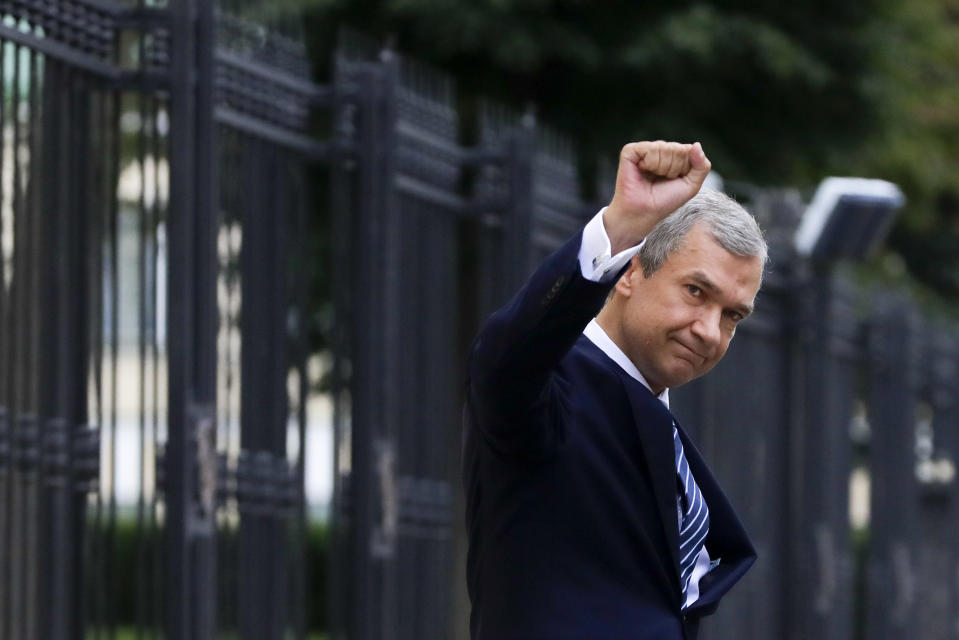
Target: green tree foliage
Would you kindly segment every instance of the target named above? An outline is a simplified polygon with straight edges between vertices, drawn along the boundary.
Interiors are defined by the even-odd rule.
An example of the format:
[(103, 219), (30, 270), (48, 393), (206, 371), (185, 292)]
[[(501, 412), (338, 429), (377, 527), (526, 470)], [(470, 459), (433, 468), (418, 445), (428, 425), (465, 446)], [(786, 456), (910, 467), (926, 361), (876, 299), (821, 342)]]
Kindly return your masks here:
[[(813, 186), (825, 175), (865, 175), (892, 179), (904, 188), (910, 203), (892, 241), (916, 276), (959, 298), (959, 180), (956, 163), (959, 146), (959, 8), (958, 0), (864, 0), (850, 4), (817, 0), (789, 3), (768, 0), (658, 3), (615, 0), (600, 3), (581, 0), (310, 0), (308, 31), (314, 43), (333, 43), (336, 29), (344, 23), (454, 74), (464, 95), (484, 95), (521, 107), (534, 104), (540, 120), (573, 136), (584, 157), (614, 156), (623, 140), (658, 138), (700, 141), (724, 177), (762, 184)], [(317, 45), (318, 58), (329, 54), (329, 46)]]
[(891, 5), (888, 12), (875, 21), (875, 39), (882, 44), (877, 57), (877, 83), (874, 89), (879, 119), (875, 132), (865, 140), (858, 157), (851, 159), (853, 170), (891, 180), (899, 184), (909, 199), (905, 212), (890, 239), (891, 247), (903, 257), (910, 272), (927, 286), (934, 295), (959, 301), (959, 3), (955, 0), (910, 0), (910, 2)]
[(384, 0), (377, 2), (330, 2), (317, 7), (326, 24), (348, 23), (380, 37), (395, 36), (399, 49), (452, 71), (461, 85), (516, 105), (535, 104), (542, 120), (574, 136), (584, 151), (611, 154), (628, 138), (699, 139), (725, 174), (778, 183), (795, 176), (810, 177), (821, 170), (824, 146), (855, 144), (867, 132), (876, 114), (865, 88), (871, 67), (870, 12), (880, 0), (857, 3), (811, 3), (797, 7), (777, 2), (647, 3), (624, 0), (605, 2), (526, 0), (488, 0), (468, 3), (443, 0)]

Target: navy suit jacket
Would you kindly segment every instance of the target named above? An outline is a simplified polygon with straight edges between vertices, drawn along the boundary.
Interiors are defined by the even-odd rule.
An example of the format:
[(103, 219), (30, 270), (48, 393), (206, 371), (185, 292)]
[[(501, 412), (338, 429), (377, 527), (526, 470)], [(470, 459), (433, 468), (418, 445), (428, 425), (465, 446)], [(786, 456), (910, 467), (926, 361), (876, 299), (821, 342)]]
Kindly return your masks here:
[(721, 563), (700, 580), (700, 599), (683, 613), (678, 561), (677, 485), (670, 412), (654, 395), (581, 334), (585, 326), (597, 314), (614, 283), (594, 283), (582, 277), (578, 262), (579, 234), (547, 259), (508, 305), (493, 315), (479, 334), (471, 350), (464, 427), (463, 477), (467, 498), (466, 514), (469, 539), (467, 578), (472, 607), (470, 625), (473, 640), (529, 640), (590, 639), (679, 640), (696, 637), (700, 617), (714, 611), (720, 599), (755, 560), (755, 552), (737, 516), (693, 444), (679, 427), (688, 461), (710, 509), (711, 525), (706, 545), (711, 557)]

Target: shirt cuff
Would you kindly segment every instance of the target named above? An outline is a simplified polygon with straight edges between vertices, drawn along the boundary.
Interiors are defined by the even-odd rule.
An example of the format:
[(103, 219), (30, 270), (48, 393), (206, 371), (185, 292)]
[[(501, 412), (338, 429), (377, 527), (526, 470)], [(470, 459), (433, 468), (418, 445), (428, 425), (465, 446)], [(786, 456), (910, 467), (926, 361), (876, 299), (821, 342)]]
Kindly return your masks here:
[(587, 223), (583, 231), (581, 245), (578, 257), (582, 275), (585, 279), (595, 282), (607, 282), (613, 279), (626, 264), (638, 253), (645, 241), (633, 247), (624, 250), (611, 257), (611, 244), (603, 222), (604, 207)]

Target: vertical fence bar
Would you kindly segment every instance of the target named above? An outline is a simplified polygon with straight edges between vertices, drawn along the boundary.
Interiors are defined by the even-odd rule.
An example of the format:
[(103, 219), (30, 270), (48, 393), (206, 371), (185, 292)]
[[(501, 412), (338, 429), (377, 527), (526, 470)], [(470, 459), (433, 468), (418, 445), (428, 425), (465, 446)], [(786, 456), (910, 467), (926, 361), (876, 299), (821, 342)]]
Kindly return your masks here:
[(868, 414), (872, 432), (870, 448), (871, 496), (869, 552), (867, 558), (867, 637), (873, 640), (910, 640), (915, 637), (916, 574), (915, 553), (919, 497), (914, 468), (916, 409), (920, 372), (918, 318), (910, 302), (897, 295), (889, 295), (880, 299), (873, 314), (868, 337), (869, 375), (869, 397)]
[(194, 87), (192, 79), (195, 56), (195, 3), (191, 0), (179, 0), (172, 5), (171, 92), (170, 180), (171, 192), (168, 226), (169, 249), (167, 334), (169, 350), (169, 434), (165, 452), (165, 503), (167, 535), (166, 632), (172, 640), (185, 640), (191, 637), (193, 612), (189, 568), (190, 551), (189, 516), (190, 500), (194, 487), (190, 472), (194, 461), (189, 435), (190, 429), (188, 409), (193, 395), (193, 364), (190, 356), (192, 347), (193, 293), (192, 288), (193, 229), (195, 210), (195, 158), (193, 152), (196, 110)]
[[(161, 231), (165, 232), (168, 228), (164, 214), (164, 208), (169, 197), (162, 189), (160, 168), (167, 158), (164, 152), (167, 148), (161, 141), (160, 128), (160, 117), (168, 115), (168, 110), (159, 108), (159, 99), (154, 99), (151, 113), (154, 129), (151, 148), (152, 155), (155, 160), (153, 176), (155, 195), (151, 213), (151, 250), (153, 273), (150, 283), (150, 298), (155, 304), (151, 318), (151, 359), (153, 364), (152, 395), (154, 402), (151, 420), (151, 449), (154, 466), (153, 477), (153, 488), (150, 505), (150, 523), (153, 573), (149, 580), (148, 588), (151, 593), (149, 618), (152, 638), (159, 638), (164, 625), (164, 614), (162, 601), (165, 573), (163, 569), (164, 535), (158, 515), (161, 502), (159, 477), (162, 472), (158, 465), (160, 444), (161, 375), (168, 370), (165, 364), (167, 350), (160, 347), (161, 328), (165, 327), (166, 318), (160, 305), (160, 283), (167, 277), (169, 253), (167, 249), (166, 234), (161, 245)], [(166, 330), (163, 339), (166, 344)]]
[[(103, 402), (103, 385), (105, 325), (105, 295), (108, 269), (104, 247), (107, 240), (106, 209), (105, 194), (111, 193), (106, 175), (109, 160), (101, 157), (99, 162), (89, 163), (83, 177), (92, 184), (89, 200), (85, 201), (90, 213), (86, 240), (91, 249), (84, 273), (91, 289), (88, 313), (88, 339), (87, 368), (90, 380), (87, 386), (88, 418), (102, 430), (106, 423)], [(86, 530), (84, 562), (88, 569), (82, 593), (81, 616), (93, 628), (89, 632), (84, 626), (84, 632), (94, 640), (101, 638), (98, 630), (100, 606), (102, 599), (102, 537), (101, 533), (102, 511), (102, 482), (99, 482), (90, 506), (92, 510)], [(91, 105), (82, 124), (90, 128), (94, 148), (106, 148), (108, 144), (106, 98), (102, 91), (90, 94)], [(98, 482), (102, 476), (99, 463), (96, 471)], [(102, 451), (98, 445), (97, 454)]]
[[(351, 617), (350, 599), (356, 574), (350, 567), (355, 552), (351, 546), (351, 532), (356, 531), (355, 503), (352, 499), (353, 455), (346, 447), (352, 446), (350, 377), (348, 364), (352, 358), (352, 304), (350, 250), (355, 235), (353, 208), (357, 166), (343, 158), (334, 158), (330, 173), (330, 192), (328, 204), (331, 218), (330, 228), (334, 241), (330, 242), (330, 258), (325, 265), (331, 270), (333, 320), (330, 339), (332, 355), (331, 380), (333, 407), (333, 494), (331, 500), (329, 574), (325, 583), (329, 595), (329, 624), (332, 640), (344, 640), (347, 636)], [(339, 60), (334, 68), (331, 136), (336, 147), (345, 148), (351, 141), (353, 122), (357, 116), (357, 107), (349, 103), (344, 95), (351, 81)]]
[[(150, 336), (148, 328), (150, 311), (148, 279), (150, 275), (149, 266), (149, 232), (147, 195), (149, 176), (147, 165), (149, 126), (147, 108), (148, 97), (141, 92), (136, 98), (136, 109), (139, 125), (136, 146), (136, 154), (140, 186), (137, 202), (137, 336), (137, 374), (138, 381), (137, 438), (139, 449), (138, 479), (139, 489), (135, 505), (135, 522), (133, 546), (133, 561), (137, 575), (149, 576), (147, 556), (149, 542), (146, 529), (146, 490), (148, 479), (147, 417), (148, 413), (148, 358), (147, 347)], [(137, 640), (141, 639), (147, 625), (145, 618), (149, 579), (138, 583), (133, 598), (133, 623), (136, 628)], [(138, 57), (142, 60), (146, 51), (141, 37), (138, 44)]]
[(27, 292), (28, 301), (25, 337), (27, 348), (24, 360), (25, 365), (27, 421), (23, 454), (25, 490), (24, 548), (24, 640), (35, 640), (38, 634), (36, 605), (39, 600), (38, 584), (39, 568), (39, 531), (42, 524), (40, 497), (42, 478), (40, 447), (44, 424), (38, 393), (46, 372), (41, 355), (41, 336), (39, 330), (43, 306), (49, 300), (42, 284), (51, 267), (42, 260), (50, 239), (44, 224), (40, 184), (43, 162), (41, 118), (39, 112), (38, 54), (33, 49), (29, 49), (26, 63), (28, 76), (26, 101), (27, 127), (25, 170), (26, 190), (25, 210), (30, 221)]
[[(46, 310), (57, 309), (57, 314), (43, 313), (39, 319), (40, 344), (37, 355), (40, 365), (40, 376), (49, 382), (38, 390), (39, 421), (42, 426), (40, 435), (39, 514), (38, 546), (45, 551), (38, 559), (35, 606), (56, 599), (61, 606), (55, 609), (56, 614), (36, 621), (36, 633), (45, 639), (53, 637), (63, 611), (60, 585), (47, 581), (58, 569), (48, 564), (48, 560), (55, 559), (66, 565), (66, 559), (57, 531), (63, 508), (58, 503), (57, 489), (67, 486), (66, 478), (62, 477), (59, 450), (65, 446), (63, 439), (68, 433), (59, 400), (61, 392), (71, 381), (63, 375), (71, 373), (68, 366), (51, 368), (61, 355), (59, 340), (70, 336), (70, 327), (56, 321), (56, 317), (72, 316), (70, 305), (63, 305), (62, 287), (68, 274), (62, 271), (62, 264), (72, 268), (70, 240), (64, 241), (61, 231), (71, 223), (64, 212), (59, 211), (58, 182), (67, 183), (67, 172), (62, 164), (35, 158), (35, 168), (44, 167), (32, 180), (40, 182), (36, 186), (39, 201), (37, 209), (42, 230), (41, 255), (59, 255), (63, 260), (57, 265), (45, 260), (41, 261), (40, 285), (42, 293), (40, 308)], [(52, 135), (56, 135), (60, 127), (56, 112), (49, 108), (51, 97), (43, 91), (39, 97), (43, 123), (42, 139), (35, 142), (34, 147), (42, 147), (42, 158), (57, 159), (56, 146), (50, 147)], [(42, 84), (50, 77), (50, 65), (47, 69)], [(45, 167), (55, 164), (59, 166), (51, 171)], [(70, 576), (57, 576), (65, 582)], [(65, 127), (59, 132), (65, 136)]]
[(214, 633), (213, 514), (209, 482), (215, 463), (214, 422), (216, 337), (215, 220), (212, 167), (213, 15), (212, 3), (193, 0), (171, 2), (171, 114), (170, 159), (169, 266), (167, 332), (169, 349), (169, 429), (165, 460), (167, 535), (167, 633), (173, 640), (211, 639)]
[(42, 556), (41, 585), (38, 607), (56, 612), (40, 619), (40, 636), (53, 640), (65, 640), (76, 633), (75, 591), (79, 586), (82, 567), (77, 561), (80, 551), (76, 514), (77, 505), (71, 468), (72, 432), (85, 419), (84, 406), (86, 378), (83, 358), (86, 328), (83, 298), (85, 287), (83, 265), (83, 210), (72, 199), (77, 190), (75, 166), (70, 160), (72, 146), (79, 143), (73, 121), (75, 95), (74, 80), (58, 65), (46, 64), (43, 85), (61, 87), (59, 92), (44, 91), (45, 167), (41, 175), (43, 207), (52, 242), (44, 254), (59, 256), (51, 280), (42, 286), (50, 293), (50, 313), (44, 315), (41, 333), (48, 338), (46, 353), (40, 358), (50, 369), (45, 377), (55, 383), (43, 387), (41, 406), (49, 408), (43, 437), (45, 528), (43, 546), (48, 551)]
[(0, 133), (2, 133), (3, 145), (0, 149), (0, 640), (8, 638), (7, 622), (9, 618), (11, 586), (10, 582), (12, 545), (9, 534), (10, 526), (13, 517), (10, 499), (12, 482), (12, 436), (10, 423), (12, 407), (12, 400), (9, 390), (9, 380), (14, 375), (11, 357), (12, 339), (10, 329), (10, 316), (12, 303), (8, 283), (11, 266), (7, 263), (14, 244), (12, 235), (13, 217), (12, 208), (8, 209), (7, 204), (10, 199), (10, 191), (4, 178), (7, 173), (6, 133), (10, 114), (7, 92), (8, 76), (7, 72), (8, 44), (0, 40)]
[[(56, 511), (53, 507), (54, 495), (53, 490), (59, 474), (51, 458), (62, 420), (57, 420), (59, 410), (57, 398), (62, 376), (48, 367), (58, 359), (57, 337), (63, 335), (47, 313), (40, 317), (40, 341), (37, 357), (40, 363), (41, 376), (50, 382), (38, 390), (39, 421), (42, 426), (40, 463), (39, 520), (39, 545), (47, 551), (40, 559), (36, 569), (38, 581), (35, 603), (52, 600), (51, 586), (46, 579), (49, 571), (45, 561), (51, 556), (60, 555), (55, 540)], [(69, 245), (62, 244), (59, 232), (63, 225), (57, 223), (56, 176), (45, 170), (34, 178), (43, 182), (37, 188), (41, 202), (38, 208), (41, 220), (41, 254), (48, 255), (53, 252), (63, 256), (69, 264)], [(59, 309), (61, 274), (56, 266), (44, 260), (41, 264), (40, 283), (42, 289), (40, 307), (45, 310)], [(48, 628), (54, 622), (49, 619), (40, 622), (39, 632), (45, 637), (52, 636), (52, 630)], [(45, 140), (57, 127), (58, 123), (52, 118), (46, 123)], [(52, 112), (46, 107), (50, 97), (42, 94), (41, 107), (45, 115)], [(48, 148), (42, 151), (45, 157), (56, 157)]]
[(20, 65), (20, 47), (13, 44), (11, 53), (13, 60), (13, 85), (10, 92), (10, 106), (13, 134), (13, 148), (10, 156), (12, 179), (10, 198), (13, 210), (13, 272), (11, 276), (10, 291), (12, 301), (10, 319), (10, 334), (13, 338), (9, 356), (13, 371), (9, 379), (11, 454), (12, 462), (8, 495), (11, 517), (7, 522), (7, 541), (11, 550), (7, 593), (10, 605), (6, 619), (8, 639), (21, 635), (20, 626), (22, 607), (23, 586), (20, 581), (20, 568), (23, 557), (22, 553), (13, 554), (13, 549), (23, 549), (19, 533), (24, 517), (20, 494), (21, 478), (19, 466), (21, 421), (20, 416), (23, 406), (19, 382), (23, 377), (21, 358), (24, 342), (21, 332), (24, 304), (22, 283), (25, 265), (23, 256), (26, 245), (23, 229), (24, 219), (20, 185)]
[[(275, 151), (270, 144), (251, 138), (245, 141), (242, 227), (245, 234), (241, 254), (242, 278), (241, 324), (243, 328), (241, 354), (241, 440), (240, 483), (250, 491), (240, 489), (239, 572), (239, 637), (246, 639), (280, 640), (285, 622), (285, 579), (283, 522), (267, 499), (259, 500), (260, 491), (274, 485), (275, 461), (285, 460), (286, 406), (286, 307), (282, 281), (282, 221), (267, 213), (275, 208), (282, 212), (282, 206), (276, 202), (278, 181)], [(267, 486), (255, 488), (258, 481)]]
[(823, 266), (812, 271), (796, 289), (795, 299), (798, 307), (795, 350), (792, 355), (798, 371), (793, 409), (798, 415), (790, 441), (790, 538), (788, 572), (791, 578), (788, 633), (790, 638), (800, 639), (843, 640), (851, 636), (852, 586), (847, 488), (851, 466), (851, 446), (849, 428), (853, 413), (856, 388), (860, 325), (856, 316), (854, 291), (849, 283), (828, 273)]
[[(220, 261), (222, 295), (220, 306), (221, 359), (218, 365), (219, 391), (217, 402), (218, 418), (218, 443), (224, 474), (235, 472), (237, 452), (239, 448), (239, 402), (241, 382), (237, 360), (240, 307), (238, 303), (242, 281), (239, 264), (242, 236), (238, 207), (242, 199), (239, 186), (245, 184), (245, 177), (238, 171), (240, 135), (222, 127), (218, 139), (222, 186), (218, 191), (219, 204), (223, 218), (221, 222)], [(237, 633), (238, 606), (236, 498), (226, 493), (232, 483), (224, 485), (220, 522), (220, 536), (217, 543), (218, 571), (217, 623), (218, 633)]]
[[(388, 409), (379, 394), (372, 394), (385, 353), (384, 337), (377, 331), (362, 335), (361, 324), (357, 324), (351, 336), (352, 372), (351, 376), (352, 416), (352, 466), (350, 486), (353, 589), (349, 604), (348, 638), (359, 640), (373, 640), (386, 637), (382, 624), (385, 604), (380, 590), (386, 581), (384, 572), (389, 541), (382, 538), (389, 528), (380, 527), (380, 540), (374, 533), (378, 524), (383, 525), (384, 509), (379, 498), (386, 499), (377, 486), (377, 450), (373, 443), (380, 442), (380, 459), (385, 466), (389, 461), (385, 429), (389, 418)], [(352, 315), (356, 324), (375, 316), (386, 302), (382, 296), (385, 291), (381, 278), (388, 268), (385, 258), (385, 205), (392, 182), (388, 157), (391, 144), (383, 106), (386, 90), (382, 74), (373, 69), (366, 69), (352, 77), (358, 86), (360, 109), (356, 142), (358, 152), (356, 217), (354, 246), (366, 248), (369, 258), (359, 262), (353, 283), (366, 283), (362, 288), (351, 283)], [(382, 466), (380, 474), (389, 474), (391, 469)]]
[(937, 540), (947, 551), (945, 559), (936, 558), (945, 566), (944, 576), (945, 588), (949, 595), (943, 611), (944, 637), (959, 637), (959, 550), (951, 533), (959, 529), (959, 455), (959, 402), (955, 391), (959, 383), (959, 333), (953, 324), (943, 329), (941, 339), (935, 347), (936, 354), (932, 370), (935, 378), (932, 384), (932, 393), (936, 416), (935, 428), (941, 452), (941, 470), (939, 479), (941, 483), (946, 503), (945, 521), (940, 529), (936, 529)]
[[(381, 386), (378, 393), (372, 388), (368, 400), (380, 403), (379, 419), (372, 424), (370, 444), (373, 456), (373, 494), (380, 507), (377, 520), (374, 524), (369, 552), (376, 560), (380, 580), (372, 582), (372, 595), (379, 608), (375, 615), (378, 627), (369, 637), (388, 637), (387, 633), (398, 635), (399, 589), (397, 582), (400, 507), (397, 482), (401, 455), (400, 428), (402, 405), (400, 380), (403, 376), (402, 345), (398, 322), (384, 322), (377, 328), (371, 323), (368, 330), (380, 334), (380, 352), (367, 354), (374, 358), (363, 363), (371, 377), (380, 368)], [(377, 105), (378, 117), (378, 173), (379, 205), (374, 224), (379, 227), (378, 247), (382, 261), (372, 280), (367, 281), (376, 297), (370, 300), (365, 319), (373, 319), (386, 310), (400, 308), (402, 268), (401, 255), (401, 225), (398, 193), (396, 188), (399, 168), (397, 124), (398, 118), (399, 59), (394, 52), (385, 49), (381, 54), (382, 70), (380, 100)], [(358, 281), (356, 286), (363, 287), (364, 281)]]
[(65, 625), (65, 638), (83, 637), (85, 622), (85, 585), (92, 568), (85, 562), (84, 551), (88, 537), (87, 508), (89, 495), (99, 484), (99, 430), (89, 428), (92, 410), (89, 397), (91, 382), (91, 354), (94, 350), (95, 316), (91, 311), (98, 309), (97, 296), (99, 279), (92, 279), (89, 266), (94, 261), (100, 252), (97, 219), (90, 194), (97, 189), (90, 179), (93, 173), (86, 170), (91, 147), (91, 88), (79, 77), (71, 77), (70, 84), (69, 134), (62, 143), (61, 153), (65, 163), (72, 168), (67, 190), (60, 195), (66, 198), (64, 205), (73, 226), (69, 233), (74, 240), (75, 259), (72, 276), (76, 284), (77, 306), (73, 311), (74, 341), (75, 396), (68, 405), (67, 419), (74, 418), (69, 439), (71, 464), (70, 473), (72, 495), (68, 498), (72, 503), (70, 558), (68, 564), (70, 590), (65, 610), (69, 612), (68, 621)]
[(325, 607), (325, 602), (311, 602), (307, 595), (307, 585), (314, 568), (302, 561), (302, 557), (309, 558), (308, 547), (310, 540), (309, 514), (305, 485), (305, 470), (307, 451), (307, 405), (310, 395), (310, 383), (308, 375), (308, 360), (310, 356), (308, 323), (309, 315), (309, 279), (297, 275), (295, 267), (300, 266), (311, 258), (308, 220), (312, 210), (305, 179), (306, 167), (297, 167), (295, 158), (286, 165), (293, 177), (291, 181), (295, 196), (292, 203), (290, 220), (293, 256), (284, 262), (285, 272), (296, 318), (291, 357), (297, 380), (297, 404), (295, 414), (298, 442), (294, 477), (298, 491), (292, 526), (294, 544), (300, 546), (287, 554), (286, 563), (290, 567), (291, 609), (293, 640), (306, 640), (308, 613), (312, 606)]
[(88, 302), (89, 288), (85, 276), (85, 258), (90, 250), (84, 231), (88, 217), (84, 201), (83, 173), (77, 157), (88, 149), (85, 123), (86, 107), (78, 79), (61, 68), (60, 82), (54, 84), (48, 76), (46, 87), (60, 86), (65, 88), (53, 93), (66, 96), (59, 108), (48, 108), (50, 120), (60, 118), (59, 131), (48, 147), (54, 149), (58, 164), (67, 168), (51, 191), (57, 192), (58, 204), (55, 208), (61, 220), (60, 244), (63, 249), (60, 276), (63, 290), (60, 314), (66, 316), (57, 332), (59, 340), (59, 369), (63, 372), (60, 385), (58, 408), (65, 433), (60, 434), (61, 477), (64, 483), (55, 487), (55, 546), (60, 557), (49, 559), (56, 569), (46, 572), (48, 579), (55, 583), (52, 608), (59, 611), (49, 637), (53, 640), (65, 640), (79, 635), (82, 623), (79, 593), (82, 589), (85, 568), (82, 563), (83, 517), (87, 492), (86, 488), (87, 476), (79, 470), (77, 434), (87, 420), (87, 406)]
[(959, 382), (959, 348), (953, 328), (946, 326), (934, 326), (927, 332), (922, 360), (925, 394), (931, 414), (925, 424), (917, 424), (917, 429), (927, 428), (924, 442), (917, 442), (916, 472), (920, 482), (919, 525), (918, 529), (915, 634), (924, 640), (949, 640), (959, 636), (959, 615), (956, 607), (959, 596), (959, 552), (956, 546), (956, 532), (959, 524), (955, 470), (959, 455), (959, 405), (956, 398), (956, 389)]
[(196, 4), (196, 81), (195, 169), (196, 173), (195, 274), (193, 352), (195, 356), (195, 412), (199, 416), (194, 436), (197, 449), (195, 470), (197, 489), (191, 527), (194, 537), (191, 553), (194, 576), (195, 624), (192, 637), (198, 640), (213, 639), (216, 628), (216, 599), (215, 504), (217, 469), (215, 420), (217, 349), (217, 235), (219, 224), (218, 176), (215, 149), (216, 127), (214, 123), (215, 89), (215, 43), (214, 3), (210, 0), (201, 0)]
[(120, 287), (125, 278), (120, 262), (120, 211), (116, 190), (120, 179), (122, 162), (122, 133), (119, 126), (122, 115), (123, 97), (120, 91), (109, 91), (105, 97), (108, 107), (106, 120), (108, 157), (104, 200), (106, 220), (107, 245), (105, 250), (109, 273), (106, 280), (107, 292), (104, 302), (107, 313), (105, 323), (108, 327), (104, 349), (106, 381), (103, 387), (106, 443), (106, 457), (104, 473), (107, 483), (100, 491), (105, 491), (105, 513), (101, 517), (101, 531), (102, 595), (98, 633), (107, 640), (116, 640), (116, 604), (118, 596), (117, 563), (117, 468), (118, 398), (121, 316), (120, 305)]

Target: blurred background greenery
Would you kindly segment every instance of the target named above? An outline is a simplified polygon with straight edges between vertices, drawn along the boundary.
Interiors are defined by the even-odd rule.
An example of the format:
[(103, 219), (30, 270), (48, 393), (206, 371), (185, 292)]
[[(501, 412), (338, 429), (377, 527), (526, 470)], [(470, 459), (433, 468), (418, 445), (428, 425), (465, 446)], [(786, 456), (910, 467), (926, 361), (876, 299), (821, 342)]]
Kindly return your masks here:
[[(825, 175), (851, 175), (882, 178), (898, 183), (909, 199), (884, 251), (866, 269), (885, 280), (906, 283), (923, 298), (954, 308), (959, 296), (959, 0), (864, 0), (850, 4), (818, 0), (788, 3), (769, 0), (653, 3), (618, 0), (599, 3), (580, 0), (484, 0), (466, 3), (449, 0), (287, 0), (260, 10), (272, 12), (306, 11), (306, 36), (320, 81), (329, 69), (337, 31), (346, 25), (455, 76), (463, 113), (469, 113), (478, 95), (535, 111), (539, 121), (574, 137), (585, 168), (584, 185), (592, 185), (597, 157), (614, 159), (622, 142), (631, 139), (700, 140), (725, 180), (800, 187), (808, 195)], [(473, 133), (462, 131), (466, 143)]]

